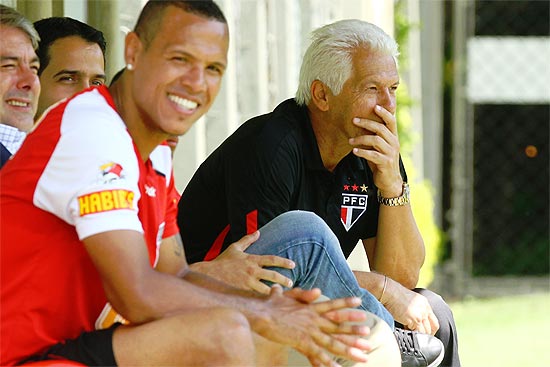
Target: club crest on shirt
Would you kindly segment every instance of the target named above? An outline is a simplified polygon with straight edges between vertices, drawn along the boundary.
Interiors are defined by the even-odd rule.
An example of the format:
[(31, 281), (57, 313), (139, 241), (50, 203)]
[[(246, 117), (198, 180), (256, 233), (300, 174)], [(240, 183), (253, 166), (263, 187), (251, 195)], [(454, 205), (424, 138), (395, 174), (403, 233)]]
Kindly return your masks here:
[(102, 182), (107, 183), (117, 179), (124, 178), (123, 169), (123, 167), (119, 164), (114, 162), (110, 162), (100, 166), (100, 169), (102, 173)]
[(367, 186), (363, 185), (361, 186), (355, 185), (344, 185), (342, 194), (341, 215), (341, 221), (347, 232), (353, 226), (366, 210), (368, 201)]

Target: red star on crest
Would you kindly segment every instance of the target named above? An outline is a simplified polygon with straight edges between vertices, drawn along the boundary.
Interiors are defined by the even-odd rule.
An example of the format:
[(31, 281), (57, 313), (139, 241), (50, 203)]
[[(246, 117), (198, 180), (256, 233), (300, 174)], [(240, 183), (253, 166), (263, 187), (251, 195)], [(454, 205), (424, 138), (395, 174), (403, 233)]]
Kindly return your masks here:
[(355, 184), (352, 186), (352, 190), (356, 192), (358, 191), (359, 186)]
[(349, 191), (349, 185), (344, 185), (343, 187), (344, 191)]

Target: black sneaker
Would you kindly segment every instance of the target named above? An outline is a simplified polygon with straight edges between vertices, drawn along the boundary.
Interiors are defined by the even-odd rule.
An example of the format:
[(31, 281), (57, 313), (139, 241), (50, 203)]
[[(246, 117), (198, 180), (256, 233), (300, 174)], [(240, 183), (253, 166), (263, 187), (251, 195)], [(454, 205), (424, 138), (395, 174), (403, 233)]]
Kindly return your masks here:
[(434, 367), (439, 366), (444, 356), (444, 347), (442, 342), (435, 337), (428, 334), (419, 333), (414, 331), (410, 331), (399, 328), (395, 328), (394, 333), (401, 353), (402, 367)]

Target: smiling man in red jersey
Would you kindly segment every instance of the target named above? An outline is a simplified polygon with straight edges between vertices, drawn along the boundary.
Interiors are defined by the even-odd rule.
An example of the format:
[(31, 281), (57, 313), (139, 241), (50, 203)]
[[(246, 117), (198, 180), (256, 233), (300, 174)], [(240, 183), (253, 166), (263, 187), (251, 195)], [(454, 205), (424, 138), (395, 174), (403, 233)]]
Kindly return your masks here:
[[(83, 91), (50, 109), (28, 136), (19, 151), (0, 172), (0, 211), (11, 214), (0, 216), (0, 349), (0, 365), (13, 365), (37, 360), (68, 359), (86, 365), (113, 366), (246, 366), (274, 364), (278, 362), (273, 352), (281, 352), (291, 346), (305, 354), (314, 365), (333, 365), (331, 353), (356, 361), (365, 361), (370, 345), (362, 338), (369, 330), (346, 322), (364, 320), (362, 313), (345, 309), (359, 306), (360, 299), (352, 297), (314, 303), (321, 291), (295, 289), (285, 293), (276, 285), (267, 296), (240, 291), (188, 269), (183, 249), (176, 240), (178, 226), (167, 214), (174, 204), (169, 195), (174, 186), (170, 149), (152, 152), (170, 136), (184, 134), (211, 106), (220, 88), (227, 61), (229, 32), (224, 15), (213, 1), (151, 0), (143, 8), (134, 31), (126, 36), (124, 54), (126, 69), (115, 83)], [(244, 237), (243, 242), (259, 240), (257, 234)], [(29, 229), (29, 219), (38, 224)]]

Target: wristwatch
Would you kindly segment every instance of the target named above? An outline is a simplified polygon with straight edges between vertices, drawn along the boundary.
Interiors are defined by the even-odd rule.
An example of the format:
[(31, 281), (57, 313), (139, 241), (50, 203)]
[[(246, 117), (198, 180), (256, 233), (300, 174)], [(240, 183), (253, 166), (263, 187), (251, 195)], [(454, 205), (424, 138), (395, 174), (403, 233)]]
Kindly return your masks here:
[(390, 206), (402, 206), (410, 203), (410, 190), (409, 185), (405, 182), (404, 182), (402, 187), (403, 187), (402, 193), (400, 196), (391, 198), (386, 198), (381, 196), (381, 194), (380, 190), (377, 191), (377, 195), (378, 201), (381, 205)]

